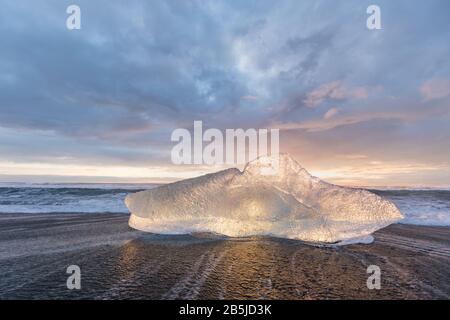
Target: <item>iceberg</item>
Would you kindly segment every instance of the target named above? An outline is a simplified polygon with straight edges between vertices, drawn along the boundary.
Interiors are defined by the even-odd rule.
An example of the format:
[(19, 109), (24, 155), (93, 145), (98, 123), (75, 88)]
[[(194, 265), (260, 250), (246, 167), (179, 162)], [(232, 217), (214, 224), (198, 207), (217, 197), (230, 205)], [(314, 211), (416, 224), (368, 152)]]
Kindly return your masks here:
[[(268, 156), (261, 157), (247, 164), (243, 171), (234, 168), (161, 186), (157, 188), (128, 195), (125, 202), (131, 213), (128, 225), (138, 230), (162, 234), (212, 233), (233, 237), (269, 236), (300, 240), (308, 242), (333, 243), (352, 243), (351, 239), (367, 239), (370, 234), (403, 218), (402, 214), (392, 202), (366, 190), (338, 186), (323, 181), (311, 175), (289, 155), (283, 154), (276, 158)], [(276, 172), (271, 175), (266, 172)]]

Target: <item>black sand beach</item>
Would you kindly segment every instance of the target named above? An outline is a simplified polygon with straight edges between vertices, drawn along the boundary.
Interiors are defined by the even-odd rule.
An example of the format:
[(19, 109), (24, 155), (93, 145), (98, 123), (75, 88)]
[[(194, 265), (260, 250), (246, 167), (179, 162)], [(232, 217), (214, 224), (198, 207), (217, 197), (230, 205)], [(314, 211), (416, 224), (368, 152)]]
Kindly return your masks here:
[[(119, 214), (1, 214), (0, 219), (0, 299), (7, 299), (450, 299), (450, 227), (426, 227), (396, 224), (375, 233), (375, 242), (368, 245), (357, 244), (343, 247), (318, 247), (291, 240), (268, 238), (216, 239), (203, 236), (167, 236), (148, 234), (130, 229), (127, 224), (128, 215)], [(68, 265), (78, 265), (81, 269), (81, 290), (67, 290), (66, 285)], [(367, 276), (366, 270), (369, 265), (378, 265), (381, 269), (381, 290), (369, 290), (366, 285)]]

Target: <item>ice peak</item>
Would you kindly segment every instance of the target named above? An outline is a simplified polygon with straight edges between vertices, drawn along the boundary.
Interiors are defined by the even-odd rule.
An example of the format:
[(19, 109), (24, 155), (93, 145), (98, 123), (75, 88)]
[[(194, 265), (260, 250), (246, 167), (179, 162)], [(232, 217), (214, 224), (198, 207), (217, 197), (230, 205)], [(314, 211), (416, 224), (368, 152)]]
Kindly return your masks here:
[(252, 161), (247, 164), (244, 170), (244, 174), (254, 175), (275, 176), (279, 178), (287, 177), (292, 174), (297, 174), (301, 171), (307, 172), (292, 156), (286, 153), (283, 153), (278, 155), (272, 155), (262, 156)]

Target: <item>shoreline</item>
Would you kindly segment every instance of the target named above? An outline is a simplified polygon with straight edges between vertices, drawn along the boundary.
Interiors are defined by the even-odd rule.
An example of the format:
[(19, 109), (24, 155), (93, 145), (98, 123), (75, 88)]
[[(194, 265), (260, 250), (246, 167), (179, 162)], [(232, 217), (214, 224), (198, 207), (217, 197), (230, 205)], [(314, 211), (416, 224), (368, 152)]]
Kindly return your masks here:
[[(343, 246), (316, 246), (293, 240), (265, 237), (236, 238), (224, 239), (200, 235), (178, 235), (174, 236), (150, 234), (131, 229), (128, 225), (128, 215), (118, 214), (53, 213), (49, 214), (0, 214), (0, 271), (3, 276), (0, 282), (0, 299), (261, 299), (450, 299), (450, 227), (395, 224), (373, 233), (375, 239), (372, 244), (354, 244)], [(73, 264), (79, 265), (82, 271), (82, 289), (71, 291), (66, 288), (66, 267)], [(381, 290), (367, 290), (368, 265), (378, 265), (381, 270)]]

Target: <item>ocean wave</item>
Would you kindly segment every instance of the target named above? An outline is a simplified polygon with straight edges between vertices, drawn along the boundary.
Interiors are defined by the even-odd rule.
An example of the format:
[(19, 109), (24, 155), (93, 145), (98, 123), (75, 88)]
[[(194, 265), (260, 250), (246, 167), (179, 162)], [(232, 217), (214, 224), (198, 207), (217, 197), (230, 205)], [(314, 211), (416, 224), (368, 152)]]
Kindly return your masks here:
[(2, 184), (0, 187), (0, 213), (89, 213), (105, 212), (112, 213), (128, 213), (128, 210), (124, 204), (124, 200), (127, 194), (140, 191), (154, 187), (154, 185), (121, 185), (115, 184), (107, 185), (103, 184), (99, 185), (85, 184), (87, 185), (77, 184), (71, 185), (67, 184), (59, 185), (51, 184), (47, 185), (43, 184), (34, 185), (22, 184)]
[(396, 205), (405, 216), (405, 218), (399, 223), (408, 224), (438, 226), (450, 226), (450, 190), (426, 189), (408, 189), (410, 190), (403, 189), (399, 190), (371, 190), (371, 191), (389, 199), (396, 204)]

